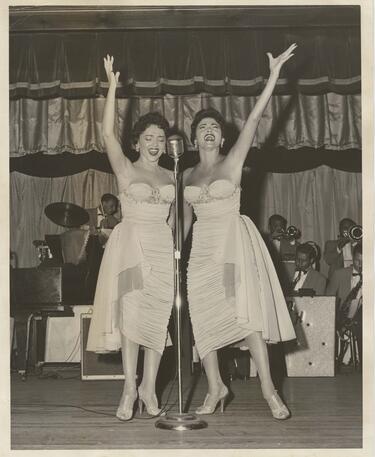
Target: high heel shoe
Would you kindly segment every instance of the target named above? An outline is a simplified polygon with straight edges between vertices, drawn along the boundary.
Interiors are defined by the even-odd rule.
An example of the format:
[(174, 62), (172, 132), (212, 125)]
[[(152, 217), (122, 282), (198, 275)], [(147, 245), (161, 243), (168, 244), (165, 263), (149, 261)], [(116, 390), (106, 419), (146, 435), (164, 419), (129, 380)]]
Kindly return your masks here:
[(215, 411), (219, 402), (220, 402), (220, 407), (221, 413), (224, 413), (225, 401), (228, 396), (229, 392), (227, 386), (223, 385), (217, 397), (212, 396), (208, 393), (205, 398), (203, 405), (197, 408), (195, 412), (199, 415), (209, 414), (213, 414)]
[[(121, 397), (120, 404), (116, 412), (116, 416), (119, 420), (123, 421), (127, 421), (131, 420), (134, 414), (134, 405), (136, 401), (138, 396), (136, 392), (132, 395), (126, 394)], [(125, 399), (122, 401), (123, 397)]]
[(145, 406), (147, 413), (152, 416), (164, 416), (166, 412), (161, 412), (162, 410), (158, 407), (158, 403), (157, 398), (155, 393), (150, 397), (152, 398), (146, 398), (144, 393), (142, 389), (140, 387), (138, 390), (139, 397), (138, 395), (138, 401), (140, 414), (144, 413), (143, 412), (143, 406)]
[(289, 418), (291, 414), (290, 412), (279, 396), (276, 390), (275, 390), (271, 397), (267, 398), (266, 399), (267, 402), (271, 410), (272, 415), (275, 419), (280, 420), (284, 420)]

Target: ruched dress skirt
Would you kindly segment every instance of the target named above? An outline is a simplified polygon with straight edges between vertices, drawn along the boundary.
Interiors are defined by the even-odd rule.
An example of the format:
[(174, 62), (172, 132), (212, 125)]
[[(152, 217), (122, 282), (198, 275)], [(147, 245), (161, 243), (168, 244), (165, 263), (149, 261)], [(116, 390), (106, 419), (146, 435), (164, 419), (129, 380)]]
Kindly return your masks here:
[(193, 206), (197, 219), (193, 227), (192, 244), (187, 276), (189, 310), (191, 318), (195, 342), (200, 358), (204, 358), (209, 352), (239, 341), (255, 331), (259, 331), (266, 342), (274, 343), (295, 339), (295, 332), (277, 275), (267, 248), (259, 232), (253, 222), (247, 217), (239, 214), (240, 199), (240, 188), (227, 180), (219, 180), (206, 187), (186, 186), (184, 195), (187, 201)]
[(145, 347), (153, 349), (161, 354), (165, 348), (167, 337), (167, 328), (173, 304), (174, 283), (173, 268), (173, 239), (171, 230), (167, 223), (171, 203), (174, 197), (174, 187), (170, 185), (152, 189), (148, 184), (138, 183), (130, 186), (128, 190), (120, 194), (120, 198), (123, 216), (123, 221), (116, 226), (108, 239), (100, 268), (94, 302), (93, 312), (88, 339), (87, 350), (98, 352), (117, 351), (121, 346), (121, 334), (125, 335), (128, 339)]

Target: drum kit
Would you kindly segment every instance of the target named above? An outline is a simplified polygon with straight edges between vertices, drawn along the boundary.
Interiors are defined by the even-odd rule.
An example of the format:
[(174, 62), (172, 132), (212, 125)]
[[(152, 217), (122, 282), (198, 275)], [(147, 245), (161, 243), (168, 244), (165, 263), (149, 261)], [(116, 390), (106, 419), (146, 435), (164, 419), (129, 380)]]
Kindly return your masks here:
[(83, 208), (75, 204), (62, 202), (49, 204), (45, 209), (45, 215), (53, 222), (58, 225), (68, 228), (76, 228), (81, 226), (85, 224), (89, 221), (89, 215), (87, 211)]
[[(85, 209), (72, 203), (60, 202), (52, 203), (47, 206), (44, 211), (49, 220), (60, 226), (64, 227), (68, 229), (78, 228), (86, 224), (89, 220), (89, 214)], [(44, 240), (34, 240), (33, 244), (37, 248), (39, 260), (42, 264), (53, 257), (51, 253), (50, 245)]]

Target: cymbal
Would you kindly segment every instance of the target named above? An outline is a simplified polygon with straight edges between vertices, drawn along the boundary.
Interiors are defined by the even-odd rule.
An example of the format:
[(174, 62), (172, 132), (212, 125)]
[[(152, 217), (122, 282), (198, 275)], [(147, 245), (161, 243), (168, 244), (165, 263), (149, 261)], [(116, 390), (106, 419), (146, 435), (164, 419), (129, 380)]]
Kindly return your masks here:
[(58, 225), (71, 228), (72, 227), (78, 227), (87, 223), (89, 219), (89, 215), (87, 211), (81, 207), (77, 205), (70, 203), (60, 202), (56, 202), (48, 205), (45, 209), (45, 215), (52, 221)]

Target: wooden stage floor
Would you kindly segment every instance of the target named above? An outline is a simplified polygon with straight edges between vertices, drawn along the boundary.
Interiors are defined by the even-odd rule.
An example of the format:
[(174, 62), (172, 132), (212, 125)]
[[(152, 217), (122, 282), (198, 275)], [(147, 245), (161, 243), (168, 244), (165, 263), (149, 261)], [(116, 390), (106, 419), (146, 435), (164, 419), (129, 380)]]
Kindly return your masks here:
[[(276, 421), (271, 416), (266, 403), (262, 398), (258, 378), (252, 378), (248, 381), (236, 380), (230, 384), (234, 397), (222, 415), (218, 410), (215, 415), (203, 416), (208, 423), (208, 429), (181, 432), (161, 430), (154, 427), (155, 419), (137, 415), (131, 422), (120, 422), (114, 415), (121, 393), (123, 381), (80, 381), (78, 370), (58, 371), (58, 378), (30, 376), (24, 383), (16, 373), (11, 376), (11, 449), (152, 449), (175, 448), (183, 449), (194, 448), (238, 449), (267, 448), (362, 448), (362, 375), (349, 371), (341, 373), (332, 378), (286, 378), (283, 383), (282, 394), (292, 412), (292, 417), (286, 421)], [(197, 380), (190, 407), (191, 413), (202, 401), (206, 391), (206, 380), (203, 375)], [(162, 395), (162, 401), (166, 401), (168, 391), (172, 392), (168, 403), (176, 413), (176, 388), (170, 382)], [(184, 386), (187, 391), (193, 377)], [(183, 399), (188, 400), (190, 395), (186, 392)], [(44, 367), (44, 375), (50, 370)]]

